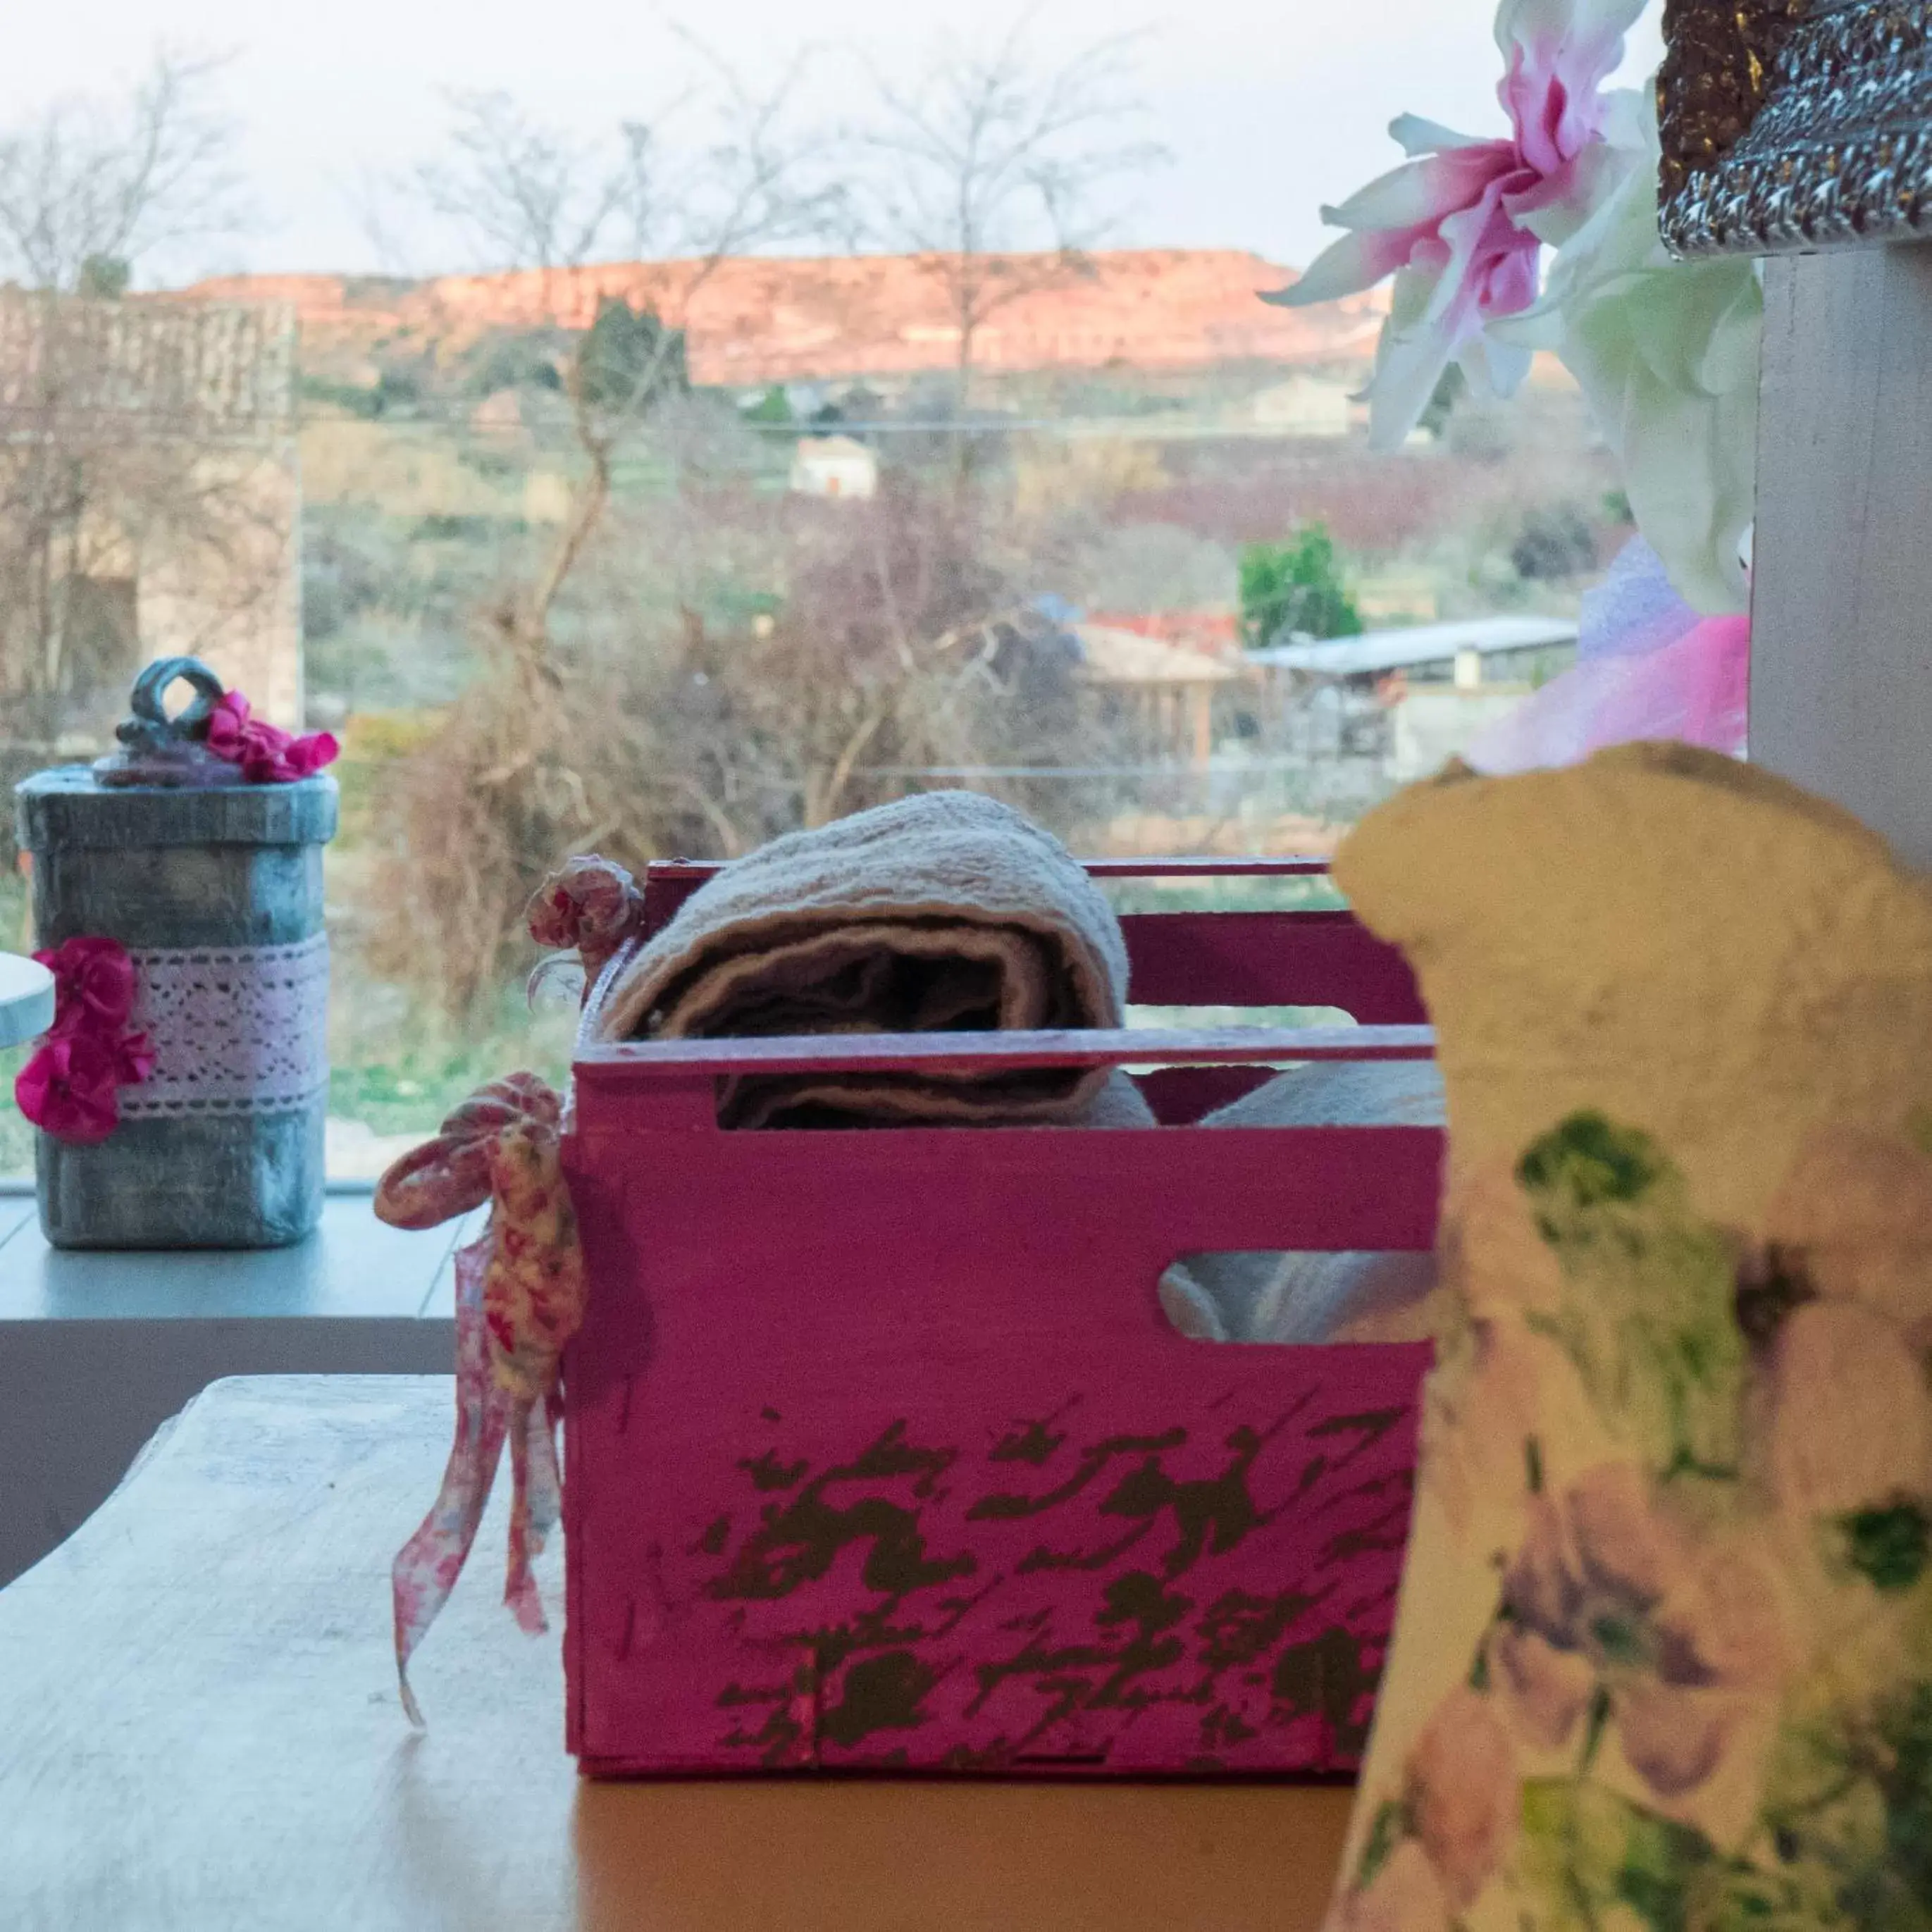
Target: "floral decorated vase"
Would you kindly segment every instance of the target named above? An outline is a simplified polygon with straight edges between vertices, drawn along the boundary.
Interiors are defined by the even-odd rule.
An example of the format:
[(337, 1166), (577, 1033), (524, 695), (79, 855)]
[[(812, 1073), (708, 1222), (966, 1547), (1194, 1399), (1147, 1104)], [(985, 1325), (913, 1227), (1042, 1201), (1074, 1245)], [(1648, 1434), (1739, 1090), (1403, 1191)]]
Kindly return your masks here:
[(1442, 1254), (1452, 1309), (1430, 1389), (1413, 1530), (1400, 1608), (1329, 1932), (1780, 1932), (1932, 1929), (1932, 892), (1857, 822), (1778, 780), (1718, 755), (1653, 743), (1618, 747), (1571, 770), (1487, 780), (1456, 767), (1372, 814), (1342, 850), (1336, 875), (1366, 922), (1408, 951), (1438, 1028), (1450, 1138)]

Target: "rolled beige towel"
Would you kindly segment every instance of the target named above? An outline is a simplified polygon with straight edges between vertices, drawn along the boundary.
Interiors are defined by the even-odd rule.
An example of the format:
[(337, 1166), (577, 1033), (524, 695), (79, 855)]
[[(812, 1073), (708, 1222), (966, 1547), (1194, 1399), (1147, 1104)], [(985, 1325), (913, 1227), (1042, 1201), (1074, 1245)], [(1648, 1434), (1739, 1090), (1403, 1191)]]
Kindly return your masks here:
[[(975, 794), (943, 792), (920, 795), (779, 839), (718, 872), (651, 940), (620, 951), (585, 1010), (584, 1037), (602, 1040), (917, 1032), (1111, 1028), (1122, 1024), (1129, 970), (1119, 921), (1084, 869), (1055, 839), (1006, 806)], [(952, 1075), (804, 1074), (733, 1082), (720, 1109), (725, 1124), (740, 1127), (904, 1121), (968, 1124), (1080, 1121), (1111, 1084), (1110, 1112), (1128, 1105), (1105, 1069), (1048, 1068)]]

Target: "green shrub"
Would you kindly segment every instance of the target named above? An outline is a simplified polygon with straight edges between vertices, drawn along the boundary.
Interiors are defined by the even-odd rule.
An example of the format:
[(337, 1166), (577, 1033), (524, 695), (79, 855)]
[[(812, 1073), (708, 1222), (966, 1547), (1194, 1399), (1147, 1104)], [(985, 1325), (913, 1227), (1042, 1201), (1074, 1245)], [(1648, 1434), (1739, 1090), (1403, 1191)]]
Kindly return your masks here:
[(1298, 632), (1321, 640), (1360, 634), (1363, 622), (1344, 585), (1339, 554), (1324, 524), (1306, 525), (1285, 544), (1253, 544), (1244, 549), (1239, 564), (1239, 592), (1244, 640), (1250, 648), (1262, 647)]

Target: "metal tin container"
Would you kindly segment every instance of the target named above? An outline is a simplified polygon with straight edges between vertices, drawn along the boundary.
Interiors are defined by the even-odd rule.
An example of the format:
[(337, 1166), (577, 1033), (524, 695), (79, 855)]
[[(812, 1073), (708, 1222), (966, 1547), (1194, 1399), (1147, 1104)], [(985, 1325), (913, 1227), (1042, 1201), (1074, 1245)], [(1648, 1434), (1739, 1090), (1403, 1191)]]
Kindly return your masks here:
[[(43, 949), (84, 935), (117, 940), (134, 959), (139, 988), (133, 1023), (148, 1034), (156, 1062), (149, 1079), (119, 1090), (119, 1124), (94, 1145), (38, 1136), (37, 1180), (40, 1223), (51, 1244), (68, 1249), (262, 1248), (299, 1242), (320, 1220), (324, 1190), (328, 952), (323, 922), (322, 848), (338, 826), (338, 787), (328, 776), (256, 784), (206, 751), (206, 723), (221, 686), (195, 660), (172, 659), (144, 672), (115, 758), (36, 773), (16, 788), (19, 842), (31, 856), (34, 924)], [(163, 694), (181, 681), (196, 694), (178, 717), (167, 718)]]

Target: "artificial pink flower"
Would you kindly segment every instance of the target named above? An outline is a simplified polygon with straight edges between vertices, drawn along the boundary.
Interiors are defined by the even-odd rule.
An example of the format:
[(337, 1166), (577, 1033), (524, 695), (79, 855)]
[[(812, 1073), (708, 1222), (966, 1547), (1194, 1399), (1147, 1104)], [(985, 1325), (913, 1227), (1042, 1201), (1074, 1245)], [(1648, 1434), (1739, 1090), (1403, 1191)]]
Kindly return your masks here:
[(56, 1022), (43, 1046), (21, 1070), (14, 1087), (16, 1102), (26, 1118), (59, 1139), (84, 1144), (104, 1139), (118, 1124), (117, 1089), (146, 1082), (153, 1071), (155, 1058), (147, 1034), (127, 1030), (137, 995), (136, 973), (127, 949), (110, 938), (83, 935), (34, 956), (56, 976)]
[(1484, 339), (1486, 322), (1531, 308), (1539, 292), (1540, 249), (1574, 234), (1628, 168), (1628, 154), (1604, 139), (1612, 106), (1601, 85), (1622, 58), (1624, 32), (1642, 11), (1643, 0), (1502, 0), (1495, 34), (1508, 65), (1498, 93), (1511, 124), (1508, 137), (1466, 137), (1412, 115), (1397, 118), (1390, 131), (1412, 159), (1323, 215), (1350, 232), (1320, 256), (1292, 287), (1265, 298), (1286, 305), (1307, 305), (1358, 292), (1395, 274), (1394, 296), (1369, 391), (1373, 440), (1382, 448), (1398, 445), (1415, 426), (1452, 359), (1501, 394), (1512, 392), (1528, 370), (1529, 352)]
[(116, 1042), (85, 1031), (51, 1036), (27, 1062), (16, 1078), (14, 1097), (26, 1119), (60, 1140), (78, 1144), (94, 1144), (109, 1137), (118, 1122), (116, 1088), (122, 1082), (119, 1051)]
[(215, 756), (241, 767), (244, 779), (249, 783), (285, 783), (306, 778), (335, 760), (340, 748), (333, 735), (325, 731), (298, 737), (252, 716), (248, 700), (240, 692), (230, 692), (215, 704), (209, 718), (206, 743)]
[(64, 1034), (79, 1030), (114, 1030), (124, 1024), (131, 1013), (136, 992), (135, 969), (125, 948), (111, 938), (85, 936), (70, 939), (56, 950), (36, 952), (34, 959), (52, 970), (56, 981), (56, 1016), (52, 1032)]
[(152, 1073), (157, 1060), (149, 1036), (145, 1032), (123, 1032), (113, 1043), (117, 1085), (137, 1085), (146, 1081)]

